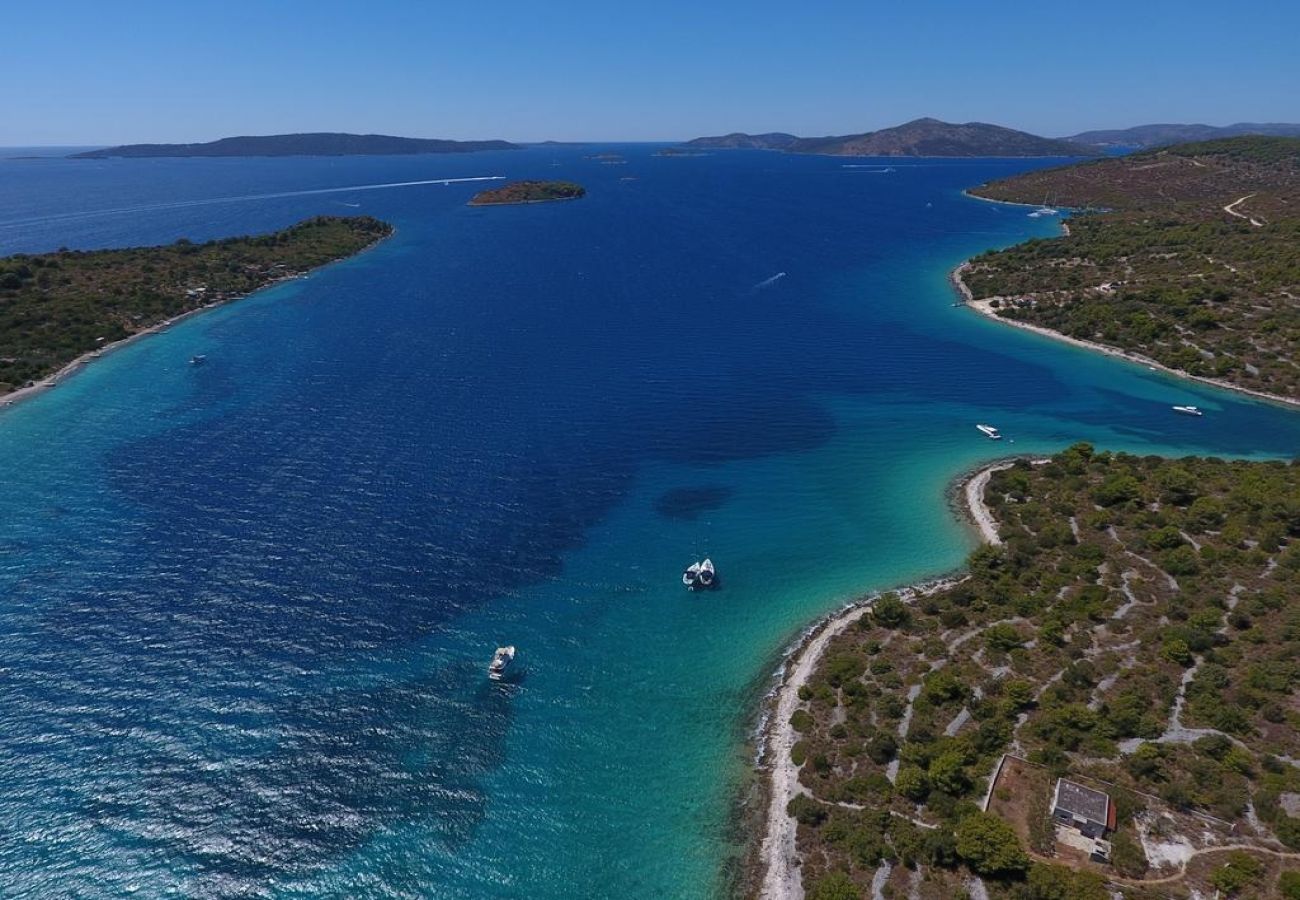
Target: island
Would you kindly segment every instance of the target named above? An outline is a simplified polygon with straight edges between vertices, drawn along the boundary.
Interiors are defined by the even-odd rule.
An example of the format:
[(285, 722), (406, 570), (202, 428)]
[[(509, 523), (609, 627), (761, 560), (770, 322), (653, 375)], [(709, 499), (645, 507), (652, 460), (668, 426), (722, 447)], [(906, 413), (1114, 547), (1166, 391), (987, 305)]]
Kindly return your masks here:
[(267, 157), (300, 156), (403, 155), (461, 153), (495, 150), (520, 149), (519, 145), (500, 140), (460, 141), (456, 140), (412, 138), (373, 134), (362, 135), (343, 133), (298, 133), (278, 135), (230, 137), (204, 143), (180, 144), (131, 144), (71, 154), (70, 159), (86, 159), (174, 157)]
[(274, 233), (196, 243), (182, 239), (170, 245), (93, 251), (62, 250), (44, 254), (21, 254), (0, 259), (0, 394), (51, 386), (62, 375), (118, 343), (158, 329), (184, 315), (239, 298), (268, 285), (358, 253), (393, 233), (390, 225), (370, 217), (316, 217)]
[(1045, 202), (1082, 211), (1068, 220), (1068, 234), (974, 257), (956, 274), (971, 307), (1007, 322), (1127, 355), (1139, 362), (1293, 403), (1300, 393), (1300, 139), (1249, 136), (1182, 145), (1060, 168), (1035, 171), (974, 188), (969, 193), (988, 199), (1037, 205)]
[(469, 202), (469, 206), (479, 206), (534, 203), (573, 200), (585, 196), (585, 188), (575, 183), (563, 181), (524, 180), (509, 183), (498, 188), (489, 189), (478, 193)]
[(1100, 151), (1094, 146), (1043, 137), (1000, 126), (977, 122), (954, 124), (931, 118), (920, 118), (898, 126), (864, 133), (836, 136), (803, 138), (780, 132), (755, 135), (735, 133), (722, 136), (697, 138), (682, 145), (686, 147), (722, 149), (770, 149), (793, 153), (845, 156), (986, 157), (1095, 157)]
[(1103, 148), (1114, 147), (1135, 150), (1148, 149), (1181, 143), (1196, 142), (1246, 135), (1300, 137), (1300, 124), (1282, 123), (1243, 123), (1224, 126), (1214, 126), (1199, 124), (1149, 124), (1120, 129), (1107, 129), (1082, 132), (1063, 139), (1073, 142)]
[(782, 150), (787, 149), (801, 139), (790, 133), (776, 132), (757, 134), (749, 134), (741, 132), (734, 132), (724, 135), (699, 137), (686, 142), (683, 146), (687, 148), (710, 149), (749, 149)]
[(1293, 896), (1300, 885), (1300, 623), (1293, 599), (1300, 593), (1300, 466), (1291, 463), (1137, 457), (1077, 444), (1047, 459), (1002, 461), (969, 478), (960, 492), (985, 538), (961, 573), (935, 583), (864, 599), (816, 628), (789, 662), (771, 705), (764, 751), (770, 789), (765, 836), (756, 872), (764, 898), (826, 898), (982, 896), (1034, 900), (1233, 895), (1247, 884), (1264, 896)]

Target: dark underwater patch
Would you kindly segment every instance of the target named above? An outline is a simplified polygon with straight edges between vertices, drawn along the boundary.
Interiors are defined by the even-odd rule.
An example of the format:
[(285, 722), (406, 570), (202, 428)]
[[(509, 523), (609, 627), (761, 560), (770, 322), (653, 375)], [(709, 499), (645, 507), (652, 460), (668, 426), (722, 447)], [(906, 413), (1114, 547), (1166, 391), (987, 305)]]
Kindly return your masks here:
[(698, 519), (701, 514), (718, 509), (725, 505), (733, 494), (733, 490), (725, 486), (698, 486), (672, 489), (661, 495), (655, 503), (655, 511), (664, 518), (691, 521)]

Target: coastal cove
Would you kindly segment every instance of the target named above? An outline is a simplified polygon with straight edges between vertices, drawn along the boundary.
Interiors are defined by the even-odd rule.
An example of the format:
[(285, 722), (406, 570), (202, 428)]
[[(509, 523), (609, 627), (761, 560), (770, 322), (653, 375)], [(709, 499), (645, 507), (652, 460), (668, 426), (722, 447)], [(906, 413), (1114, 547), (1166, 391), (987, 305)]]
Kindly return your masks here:
[[(957, 569), (976, 541), (945, 503), (953, 477), (998, 456), (1046, 454), (1080, 440), (1135, 453), (1283, 457), (1300, 442), (1300, 423), (1290, 411), (1009, 329), (954, 307), (946, 274), (963, 258), (1055, 229), (1015, 207), (971, 201), (962, 188), (1049, 161), (890, 160), (889, 175), (844, 168), (840, 159), (741, 151), (704, 157), (655, 156), (659, 145), (536, 148), (443, 158), (54, 160), (0, 162), (3, 253), (161, 243), (271, 230), (317, 213), (375, 215), (397, 232), (364, 254), (195, 317), (110, 355), (0, 418), (0, 617), (15, 685), (4, 715), (2, 823), (43, 841), (0, 846), (0, 893), (42, 892), (51, 876), (100, 896), (237, 893), (274, 884), (276, 896), (394, 896), (434, 883), (443, 897), (721, 896), (739, 886), (748, 839), (734, 826), (737, 794), (753, 777), (747, 743), (775, 662), (797, 633), (850, 599)], [(472, 185), (453, 184), (213, 203), (217, 199), (488, 175), (583, 183), (584, 202), (471, 209)], [(707, 553), (718, 563), (723, 589), (694, 597), (680, 588), (681, 565)], [(502, 642), (520, 647), (520, 678), (491, 687), (482, 667)], [(1208, 409), (1202, 421), (1167, 414), (1180, 401)], [(973, 429), (988, 420), (1008, 437), (998, 446)], [(608, 150), (628, 160), (613, 167), (583, 157)]]

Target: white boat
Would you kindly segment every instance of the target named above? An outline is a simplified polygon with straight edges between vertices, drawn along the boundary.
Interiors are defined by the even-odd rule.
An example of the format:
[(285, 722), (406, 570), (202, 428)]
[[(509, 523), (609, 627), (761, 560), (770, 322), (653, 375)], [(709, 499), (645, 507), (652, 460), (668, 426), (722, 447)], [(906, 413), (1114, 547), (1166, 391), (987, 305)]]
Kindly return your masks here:
[(1177, 412), (1188, 415), (1197, 416), (1203, 416), (1203, 412), (1198, 407), (1190, 405), (1176, 405), (1171, 408)]
[(682, 577), (683, 584), (690, 589), (694, 590), (702, 569), (702, 562), (694, 562), (684, 570)]
[(1002, 436), (997, 428), (993, 426), (985, 424), (977, 424), (976, 428), (986, 436), (993, 440), (1001, 440)]
[(516, 648), (512, 645), (497, 648), (488, 667), (488, 677), (492, 680), (497, 681), (501, 680), (509, 667), (513, 663), (516, 653)]
[(710, 559), (706, 558), (702, 561), (691, 564), (684, 572), (682, 578), (683, 583), (690, 591), (707, 590), (716, 586), (716, 571), (714, 565)]
[(699, 585), (704, 588), (710, 588), (714, 585), (716, 575), (714, 566), (711, 560), (707, 558), (700, 563), (700, 570), (698, 580)]

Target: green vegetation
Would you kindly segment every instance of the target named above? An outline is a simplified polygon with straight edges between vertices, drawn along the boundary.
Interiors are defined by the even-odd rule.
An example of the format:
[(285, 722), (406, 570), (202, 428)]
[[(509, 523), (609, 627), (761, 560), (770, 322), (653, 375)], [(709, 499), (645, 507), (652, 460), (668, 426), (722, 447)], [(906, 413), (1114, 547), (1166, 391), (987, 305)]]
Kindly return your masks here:
[(80, 356), (208, 304), (242, 296), (279, 279), (293, 276), (355, 253), (391, 233), (391, 226), (370, 217), (342, 218), (320, 216), (272, 234), (222, 239), (198, 245), (183, 239), (166, 246), (97, 251), (62, 251), (38, 255), (18, 255), (0, 259), (0, 394), (45, 378)]
[[(1052, 778), (1063, 774), (1104, 783), (1119, 809), (1113, 871), (1133, 879), (1151, 875), (1137, 829), (1166, 827), (1151, 809), (1239, 822), (1253, 806), (1262, 830), (1244, 829), (1231, 841), (1273, 840), (1300, 849), (1300, 822), (1284, 810), (1284, 798), (1300, 790), (1300, 713), (1293, 700), (1300, 683), (1300, 595), (1300, 464), (1159, 458), (1103, 453), (1081, 443), (1036, 466), (1023, 460), (991, 477), (984, 498), (999, 522), (1002, 545), (982, 547), (970, 556), (968, 579), (907, 601), (890, 594), (877, 601), (874, 613), (832, 639), (804, 696), (802, 783), (811, 795), (798, 798), (798, 840), (808, 883), (838, 871), (862, 887), (883, 862), (924, 870), (921, 877), (955, 896), (968, 870), (984, 875), (995, 897), (1103, 897), (1096, 875), (1031, 864), (1028, 849), (1042, 857), (1053, 854), (1046, 807)], [(1037, 767), (1039, 782), (1000, 781), (988, 814), (978, 808), (998, 759), (1014, 746)], [(1223, 879), (1235, 878), (1242, 867), (1234, 858)], [(1214, 820), (1191, 818), (1197, 835)], [(1011, 806), (1023, 811), (1019, 820), (1000, 812)]]
[(585, 188), (575, 183), (560, 181), (520, 181), (509, 183), (501, 187), (480, 192), (471, 199), (469, 205), (474, 206), (529, 203), (577, 199), (585, 196)]
[(1136, 155), (1035, 172), (981, 186), (971, 193), (994, 199), (1038, 203), (1044, 200), (1078, 209), (1106, 209), (1072, 217), (1069, 236), (1029, 242), (974, 258), (964, 279), (976, 300), (989, 300), (998, 315), (1141, 354), (1189, 374), (1222, 379), (1234, 385), (1293, 398), (1300, 394), (1300, 147), (1298, 138), (1239, 137), (1178, 146)]

